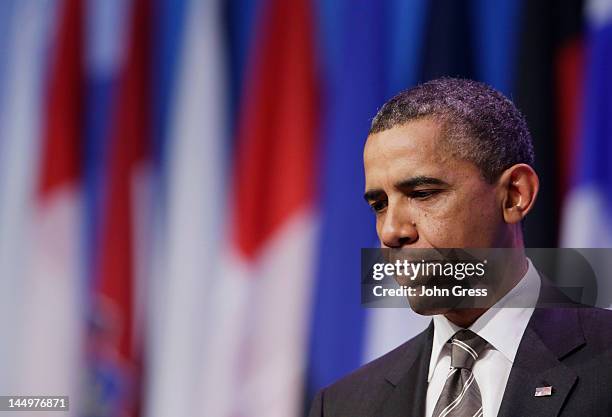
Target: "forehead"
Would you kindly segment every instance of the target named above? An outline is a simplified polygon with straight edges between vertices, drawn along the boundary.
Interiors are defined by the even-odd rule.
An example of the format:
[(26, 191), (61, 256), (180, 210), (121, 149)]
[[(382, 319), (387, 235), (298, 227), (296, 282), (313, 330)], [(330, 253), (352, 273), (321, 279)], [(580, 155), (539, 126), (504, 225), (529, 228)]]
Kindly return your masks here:
[(396, 182), (411, 177), (421, 176), (436, 177), (451, 183), (453, 179), (475, 175), (480, 177), (480, 172), (474, 164), (454, 156), (443, 136), (440, 122), (430, 118), (422, 118), (372, 135), (368, 138), (364, 151), (364, 165), (366, 177), (366, 187), (383, 187), (382, 181)]

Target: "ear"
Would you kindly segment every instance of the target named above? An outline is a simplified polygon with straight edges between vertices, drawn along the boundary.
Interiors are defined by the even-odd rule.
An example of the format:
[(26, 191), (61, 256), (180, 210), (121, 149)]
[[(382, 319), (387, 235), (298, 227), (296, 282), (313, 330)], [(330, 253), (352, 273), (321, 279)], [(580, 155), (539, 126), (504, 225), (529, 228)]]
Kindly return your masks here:
[(498, 185), (502, 193), (503, 213), (505, 222), (509, 224), (515, 224), (520, 222), (532, 208), (538, 193), (539, 187), (539, 179), (533, 168), (526, 164), (516, 164), (503, 172), (498, 181)]

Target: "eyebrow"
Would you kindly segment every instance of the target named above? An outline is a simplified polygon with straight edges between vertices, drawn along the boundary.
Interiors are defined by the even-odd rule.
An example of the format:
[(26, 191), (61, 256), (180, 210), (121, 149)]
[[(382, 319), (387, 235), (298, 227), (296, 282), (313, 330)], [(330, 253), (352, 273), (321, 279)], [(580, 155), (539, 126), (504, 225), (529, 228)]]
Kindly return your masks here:
[(384, 191), (380, 189), (373, 189), (365, 192), (363, 196), (364, 200), (367, 202), (373, 201), (384, 195), (385, 195)]
[(449, 184), (444, 181), (437, 178), (424, 176), (416, 176), (418, 177), (413, 177), (409, 179), (403, 180), (395, 184), (395, 188), (414, 188), (419, 186), (428, 185), (433, 185), (446, 186)]
[[(446, 182), (437, 178), (424, 176), (417, 176), (407, 179), (403, 180), (395, 184), (395, 188), (402, 189), (410, 189), (426, 185), (449, 186)], [(367, 202), (375, 200), (386, 193), (381, 189), (372, 189), (366, 191), (363, 196), (366, 201)]]

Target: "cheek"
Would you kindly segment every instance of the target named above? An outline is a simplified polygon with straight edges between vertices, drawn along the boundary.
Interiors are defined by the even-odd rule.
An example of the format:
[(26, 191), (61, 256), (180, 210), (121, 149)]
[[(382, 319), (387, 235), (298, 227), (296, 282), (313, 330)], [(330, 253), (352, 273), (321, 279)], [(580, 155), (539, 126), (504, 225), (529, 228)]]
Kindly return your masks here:
[(377, 236), (382, 247), (383, 243), (382, 234), (384, 226), (385, 218), (385, 214), (380, 214), (382, 215), (377, 215), (375, 219), (375, 227)]
[(494, 233), (494, 206), (491, 202), (491, 198), (472, 199), (460, 198), (454, 196), (438, 202), (419, 211), (418, 229), (420, 238), (426, 240), (431, 246), (441, 248), (464, 247), (489, 247)]
[(382, 219), (381, 221), (381, 216), (377, 216), (375, 222), (375, 226), (377, 235), (380, 241), (381, 235), (381, 231), (383, 224)]

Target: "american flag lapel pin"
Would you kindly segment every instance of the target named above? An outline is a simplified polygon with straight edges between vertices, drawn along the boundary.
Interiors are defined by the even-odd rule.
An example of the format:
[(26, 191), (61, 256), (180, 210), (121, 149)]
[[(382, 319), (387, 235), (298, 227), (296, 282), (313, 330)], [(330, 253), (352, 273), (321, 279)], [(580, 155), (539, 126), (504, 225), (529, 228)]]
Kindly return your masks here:
[(535, 393), (534, 396), (537, 397), (551, 396), (552, 394), (552, 386), (544, 386), (542, 387), (538, 387), (535, 389)]

